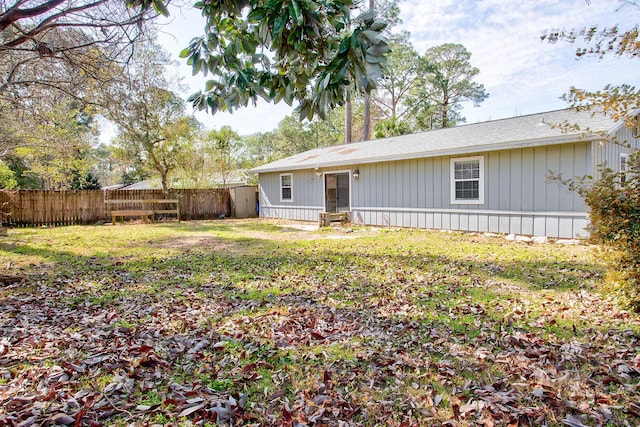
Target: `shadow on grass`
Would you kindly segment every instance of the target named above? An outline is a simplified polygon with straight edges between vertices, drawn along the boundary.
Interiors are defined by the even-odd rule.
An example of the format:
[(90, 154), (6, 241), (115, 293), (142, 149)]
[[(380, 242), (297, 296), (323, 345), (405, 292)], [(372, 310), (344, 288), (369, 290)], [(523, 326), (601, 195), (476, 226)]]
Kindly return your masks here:
[(252, 222), (235, 224), (209, 223), (170, 224), (171, 228), (181, 232), (206, 233), (218, 246), (207, 246), (198, 241), (188, 241), (174, 247), (181, 254), (171, 257), (161, 254), (154, 258), (153, 246), (176, 242), (175, 237), (164, 237), (155, 242), (137, 242), (135, 247), (144, 249), (146, 244), (150, 246), (149, 258), (142, 259), (134, 257), (128, 260), (126, 250), (83, 257), (61, 249), (36, 247), (28, 244), (12, 244), (0, 243), (0, 251), (13, 254), (37, 257), (47, 261), (53, 266), (48, 275), (74, 275), (81, 279), (86, 275), (93, 277), (102, 273), (140, 277), (147, 272), (177, 271), (180, 276), (201, 274), (196, 282), (185, 279), (188, 284), (198, 285), (204, 283), (203, 274), (212, 273), (210, 280), (216, 280), (216, 274), (226, 281), (243, 282), (252, 278), (273, 278), (283, 274), (306, 275), (314, 281), (321, 280), (326, 284), (338, 275), (346, 282), (350, 281), (349, 274), (365, 281), (406, 281), (406, 276), (419, 275), (435, 280), (471, 283), (487, 280), (508, 280), (533, 290), (547, 289), (566, 290), (589, 288), (602, 274), (601, 268), (585, 262), (558, 260), (508, 261), (473, 261), (435, 253), (426, 248), (393, 249), (386, 253), (369, 253), (366, 241), (362, 247), (343, 240), (340, 245), (325, 241), (292, 242), (243, 236), (234, 238), (224, 236), (239, 231), (281, 232), (283, 228), (270, 224)]
[(171, 224), (172, 228), (189, 233), (199, 232), (214, 233), (224, 232), (222, 233), (233, 233), (239, 230), (261, 232), (278, 232), (283, 231), (283, 227), (270, 223), (253, 220), (240, 220), (229, 219), (212, 222), (210, 221), (190, 221), (188, 224), (183, 222)]
[[(470, 356), (483, 347), (506, 352), (526, 347), (525, 338), (496, 338), (491, 336), (510, 335), (516, 328), (502, 323), (501, 307), (488, 304), (491, 300), (508, 296), (509, 290), (482, 289), (486, 281), (508, 281), (533, 292), (542, 288), (579, 290), (599, 271), (593, 265), (572, 261), (472, 261), (430, 251), (428, 247), (408, 249), (386, 242), (372, 251), (373, 241), (277, 241), (247, 237), (237, 239), (223, 236), (238, 231), (280, 232), (280, 226), (216, 224), (170, 226), (187, 233), (208, 233), (222, 244), (220, 251), (197, 245), (186, 248), (177, 255), (159, 254), (127, 259), (127, 250), (85, 257), (55, 248), (39, 248), (26, 244), (0, 244), (0, 252), (38, 257), (51, 266), (41, 272), (31, 271), (28, 280), (44, 282), (59, 290), (18, 305), (11, 297), (1, 298), (0, 305), (5, 316), (0, 326), (14, 347), (28, 340), (15, 338), (14, 321), (34, 312), (35, 317), (23, 320), (64, 341), (68, 348), (88, 348), (87, 340), (72, 337), (71, 331), (83, 330), (87, 318), (103, 319), (104, 340), (132, 348), (150, 343), (168, 365), (161, 374), (162, 390), (168, 390), (175, 380), (187, 386), (200, 382), (227, 392), (249, 391), (256, 406), (268, 406), (266, 389), (280, 388), (289, 399), (296, 399), (296, 390), (317, 390), (326, 381), (324, 371), (330, 369), (336, 391), (343, 380), (352, 396), (374, 393), (372, 400), (392, 401), (392, 414), (381, 408), (370, 426), (409, 409), (403, 405), (409, 395), (437, 389), (454, 396), (470, 379), (482, 385), (487, 366)], [(121, 357), (122, 349), (115, 346), (107, 352), (108, 358), (96, 365), (106, 373), (118, 372), (112, 366), (127, 366), (131, 373), (146, 369), (142, 362)], [(403, 385), (406, 377), (420, 386), (383, 396), (386, 385)], [(508, 382), (508, 364), (494, 364), (490, 373)], [(56, 298), (57, 309), (38, 310), (38, 304), (49, 303), (48, 298)], [(78, 363), (61, 352), (54, 364)], [(145, 390), (137, 390), (126, 399), (140, 399)], [(192, 350), (206, 339), (211, 342), (198, 350)], [(273, 379), (276, 374), (286, 375), (286, 381)]]

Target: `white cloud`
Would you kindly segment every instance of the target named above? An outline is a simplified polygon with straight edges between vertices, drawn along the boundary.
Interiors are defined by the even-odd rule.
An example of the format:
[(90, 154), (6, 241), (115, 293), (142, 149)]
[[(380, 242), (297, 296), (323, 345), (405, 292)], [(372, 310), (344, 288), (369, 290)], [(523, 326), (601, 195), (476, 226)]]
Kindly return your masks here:
[(623, 28), (633, 26), (638, 10), (626, 10), (616, 13), (616, 3), (605, 0), (593, 0), (590, 5), (583, 0), (544, 0), (532, 2), (513, 2), (502, 0), (465, 1), (440, 3), (406, 0), (400, 4), (403, 21), (402, 29), (411, 32), (414, 45), (422, 52), (428, 48), (446, 42), (462, 43), (472, 54), (472, 64), (480, 69), (479, 82), (484, 84), (490, 94), (489, 99), (478, 108), (468, 107), (463, 112), (469, 122), (566, 107), (558, 98), (573, 85), (593, 89), (600, 89), (607, 83), (638, 82), (633, 70), (636, 64), (630, 59), (609, 58), (599, 61), (593, 58), (575, 59), (575, 46), (562, 42), (550, 45), (539, 38), (550, 30), (579, 28), (590, 25), (608, 26), (620, 23)]
[[(551, 44), (540, 41), (540, 36), (550, 30), (579, 28), (594, 24), (609, 26), (618, 23), (624, 28), (635, 25), (640, 12), (628, 7), (616, 13), (619, 3), (609, 0), (591, 0), (590, 5), (584, 0), (543, 0), (520, 2), (504, 0), (447, 0), (441, 1), (405, 0), (400, 3), (403, 24), (397, 29), (411, 31), (413, 45), (421, 52), (432, 46), (447, 42), (462, 43), (472, 54), (472, 64), (480, 69), (479, 82), (484, 84), (491, 96), (479, 108), (465, 107), (463, 115), (472, 122), (567, 107), (559, 98), (571, 85), (596, 90), (608, 83), (627, 83), (638, 84), (637, 63), (630, 59), (608, 58), (600, 61), (594, 58), (575, 59), (575, 46), (564, 43)], [(209, 127), (231, 126), (242, 134), (267, 131), (275, 128), (284, 115), (291, 113), (292, 109), (284, 104), (274, 106), (261, 101), (257, 108), (240, 109), (232, 114), (219, 113), (214, 116), (197, 113), (198, 118)], [(172, 10), (172, 23), (164, 27), (160, 42), (178, 59), (178, 53), (194, 37), (202, 34), (204, 21), (197, 9)], [(203, 88), (205, 79), (200, 76), (193, 77), (184, 60), (180, 60), (180, 73), (193, 91)]]

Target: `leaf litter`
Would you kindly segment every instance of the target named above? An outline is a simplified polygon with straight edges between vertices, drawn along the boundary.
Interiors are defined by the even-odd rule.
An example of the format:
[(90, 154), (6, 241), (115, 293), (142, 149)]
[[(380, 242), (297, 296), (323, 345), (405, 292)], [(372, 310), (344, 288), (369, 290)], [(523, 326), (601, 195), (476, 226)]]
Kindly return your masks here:
[[(601, 278), (601, 267), (578, 248), (530, 248), (479, 236), (408, 231), (379, 232), (343, 241), (327, 239), (324, 231), (286, 238), (269, 228), (260, 229), (260, 238), (247, 243), (255, 229), (236, 225), (237, 240), (222, 233), (215, 223), (204, 230), (212, 241), (222, 241), (221, 251), (197, 245), (161, 248), (152, 255), (116, 247), (107, 257), (91, 255), (79, 260), (63, 258), (21, 265), (21, 256), (3, 247), (2, 256), (12, 261), (11, 275), (23, 277), (22, 281), (3, 285), (0, 318), (0, 426), (71, 425), (76, 426), (135, 425), (412, 426), (426, 425), (477, 426), (632, 426), (640, 424), (640, 323), (637, 315), (622, 310), (594, 288)], [(546, 256), (545, 272), (528, 259), (513, 263), (513, 258)], [(570, 275), (563, 289), (538, 287), (551, 276), (557, 283)], [(463, 245), (477, 249), (473, 256), (455, 249)], [(187, 238), (181, 229), (169, 229), (176, 239)]]

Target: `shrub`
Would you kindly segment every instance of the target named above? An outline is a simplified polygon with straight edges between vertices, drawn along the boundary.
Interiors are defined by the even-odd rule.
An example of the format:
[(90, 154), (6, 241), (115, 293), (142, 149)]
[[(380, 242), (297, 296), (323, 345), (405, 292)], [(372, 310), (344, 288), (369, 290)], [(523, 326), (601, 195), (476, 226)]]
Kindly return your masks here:
[(0, 190), (5, 189), (12, 189), (17, 186), (17, 182), (15, 178), (14, 172), (10, 169), (8, 165), (1, 160), (0, 161)]
[(635, 310), (640, 312), (640, 150), (634, 150), (630, 154), (626, 172), (615, 172), (608, 168), (602, 169), (600, 178), (594, 181), (588, 177), (572, 181), (569, 186), (581, 195), (590, 209), (590, 224), (591, 239), (603, 246), (608, 261), (614, 271), (610, 272), (608, 280), (611, 289)]

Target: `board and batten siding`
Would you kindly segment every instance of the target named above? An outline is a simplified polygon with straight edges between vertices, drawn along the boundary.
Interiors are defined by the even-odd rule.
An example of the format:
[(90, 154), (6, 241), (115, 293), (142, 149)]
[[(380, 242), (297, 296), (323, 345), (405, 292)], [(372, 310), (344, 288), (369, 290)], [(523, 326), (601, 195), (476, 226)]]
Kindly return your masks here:
[(292, 173), (292, 196), (291, 201), (281, 201), (280, 188), (280, 173), (264, 173), (259, 175), (259, 209), (261, 217), (308, 221), (318, 221), (319, 213), (324, 212), (322, 179), (317, 177), (313, 170), (300, 170), (285, 173)]
[(613, 140), (619, 143), (609, 142), (604, 143), (597, 141), (593, 142), (593, 157), (592, 164), (594, 176), (598, 177), (600, 168), (607, 167), (617, 172), (620, 172), (620, 158), (623, 153), (627, 154), (631, 151), (629, 147), (633, 149), (640, 149), (640, 138), (634, 135), (633, 127), (628, 126), (622, 126), (615, 134)]
[(548, 179), (549, 172), (560, 173), (564, 177), (582, 176), (590, 172), (591, 158), (589, 142), (472, 154), (459, 157), (484, 156), (484, 203), (479, 205), (452, 204), (450, 198), (450, 162), (455, 156), (439, 157), (359, 165), (360, 179), (352, 182), (352, 212), (353, 221), (361, 224), (520, 234), (566, 238), (585, 237), (588, 233), (583, 229), (588, 225), (587, 209), (579, 195), (570, 191), (560, 183)]
[[(359, 169), (359, 180), (351, 179), (351, 209), (353, 222), (366, 225), (389, 226), (547, 236), (561, 238), (587, 237), (588, 220), (587, 209), (582, 199), (559, 182), (547, 179), (550, 172), (561, 174), (565, 178), (590, 174), (592, 162), (591, 143), (584, 142), (451, 156), (433, 157), (399, 161), (352, 165), (334, 169), (339, 170)], [(293, 200), (289, 203), (280, 202), (280, 173), (260, 173), (260, 190), (261, 216), (312, 221), (316, 221), (324, 205), (322, 178), (317, 178), (313, 170), (293, 171)], [(451, 159), (483, 155), (484, 161), (484, 204), (451, 204)], [(323, 168), (323, 173), (332, 170)]]

